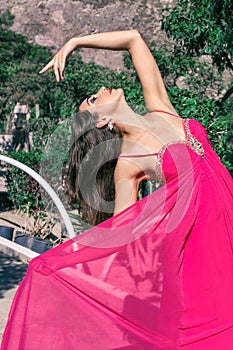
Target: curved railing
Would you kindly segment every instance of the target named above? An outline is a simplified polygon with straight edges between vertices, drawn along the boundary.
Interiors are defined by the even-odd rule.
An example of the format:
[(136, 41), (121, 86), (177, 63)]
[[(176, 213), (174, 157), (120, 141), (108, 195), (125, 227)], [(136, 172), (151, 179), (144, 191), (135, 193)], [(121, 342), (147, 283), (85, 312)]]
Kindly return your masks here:
[(70, 219), (60, 199), (50, 185), (37, 173), (29, 167), (22, 163), (12, 158), (7, 157), (2, 155), (0, 155), (0, 161), (2, 161), (17, 167), (25, 172), (35, 179), (44, 189), (49, 195), (55, 204), (57, 208), (60, 213), (63, 220), (69, 236), (70, 238), (74, 238), (75, 237), (75, 233)]

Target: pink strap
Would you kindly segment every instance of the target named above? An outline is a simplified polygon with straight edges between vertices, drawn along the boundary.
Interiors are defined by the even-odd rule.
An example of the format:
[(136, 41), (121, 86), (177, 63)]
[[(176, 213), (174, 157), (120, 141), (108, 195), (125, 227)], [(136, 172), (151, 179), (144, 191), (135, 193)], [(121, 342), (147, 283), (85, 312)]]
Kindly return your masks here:
[(135, 155), (121, 155), (117, 158), (136, 158), (141, 157), (154, 156), (158, 155), (158, 152), (154, 153), (144, 154), (137, 155), (133, 154)]
[(161, 113), (165, 113), (171, 115), (175, 117), (182, 118), (180, 116), (166, 111), (162, 110), (155, 110), (147, 112), (149, 113), (156, 112)]

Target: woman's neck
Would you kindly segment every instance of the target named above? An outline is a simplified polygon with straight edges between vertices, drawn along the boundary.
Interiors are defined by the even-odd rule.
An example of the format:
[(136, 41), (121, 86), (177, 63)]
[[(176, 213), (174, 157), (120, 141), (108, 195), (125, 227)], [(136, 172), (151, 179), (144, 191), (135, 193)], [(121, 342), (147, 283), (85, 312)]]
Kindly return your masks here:
[(143, 116), (137, 114), (133, 112), (134, 113), (126, 116), (128, 117), (123, 119), (125, 120), (121, 120), (117, 119), (115, 123), (115, 124), (120, 130), (123, 136), (124, 137), (128, 139), (135, 140), (149, 132), (149, 134), (152, 127), (152, 119), (148, 120)]
[(122, 104), (115, 113), (112, 114), (112, 119), (113, 123), (121, 132), (123, 136), (123, 137), (132, 138), (138, 138), (138, 135), (147, 130), (147, 123), (143, 116), (140, 115), (135, 113), (127, 104)]

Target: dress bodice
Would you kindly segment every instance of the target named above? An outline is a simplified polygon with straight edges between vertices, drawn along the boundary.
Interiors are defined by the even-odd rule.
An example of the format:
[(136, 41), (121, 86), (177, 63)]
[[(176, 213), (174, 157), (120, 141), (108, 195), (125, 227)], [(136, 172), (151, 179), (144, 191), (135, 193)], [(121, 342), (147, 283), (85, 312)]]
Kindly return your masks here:
[[(187, 147), (193, 153), (197, 156), (204, 158), (204, 151), (205, 145), (210, 144), (205, 130), (203, 126), (198, 121), (191, 119), (182, 119), (183, 127), (185, 135), (185, 140), (175, 140), (163, 145), (159, 151), (155, 153), (140, 154), (128, 155), (120, 155), (119, 158), (130, 158), (151, 157), (155, 157), (155, 178), (162, 184), (164, 183), (172, 178), (177, 176), (177, 171), (173, 161), (170, 158), (169, 162), (164, 163), (163, 159), (166, 152), (169, 151), (171, 158), (173, 154), (178, 152), (181, 156), (185, 156), (185, 149), (187, 157)], [(178, 118), (181, 118), (174, 114), (166, 112), (166, 113)], [(164, 113), (164, 111), (158, 111)]]
[[(187, 119), (183, 119), (183, 124), (185, 135), (185, 140), (181, 140), (173, 141), (163, 146), (158, 153), (156, 159), (156, 163), (155, 167), (156, 177), (161, 184), (162, 184), (173, 178), (177, 177), (177, 166), (176, 157), (183, 158), (183, 163), (187, 165), (187, 167), (197, 158), (204, 158), (205, 151), (204, 149), (204, 145), (209, 143), (206, 132), (201, 124), (195, 120)], [(166, 158), (164, 162), (165, 154), (170, 154)], [(179, 160), (179, 164), (181, 163)], [(185, 165), (183, 169), (184, 171)]]

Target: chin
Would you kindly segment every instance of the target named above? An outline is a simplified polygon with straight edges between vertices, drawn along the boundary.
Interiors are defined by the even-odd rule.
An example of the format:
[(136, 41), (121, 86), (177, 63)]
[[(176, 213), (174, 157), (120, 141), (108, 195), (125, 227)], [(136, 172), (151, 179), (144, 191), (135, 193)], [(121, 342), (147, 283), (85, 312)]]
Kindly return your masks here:
[(122, 88), (118, 88), (117, 90), (119, 98), (119, 102), (125, 102), (124, 90)]

